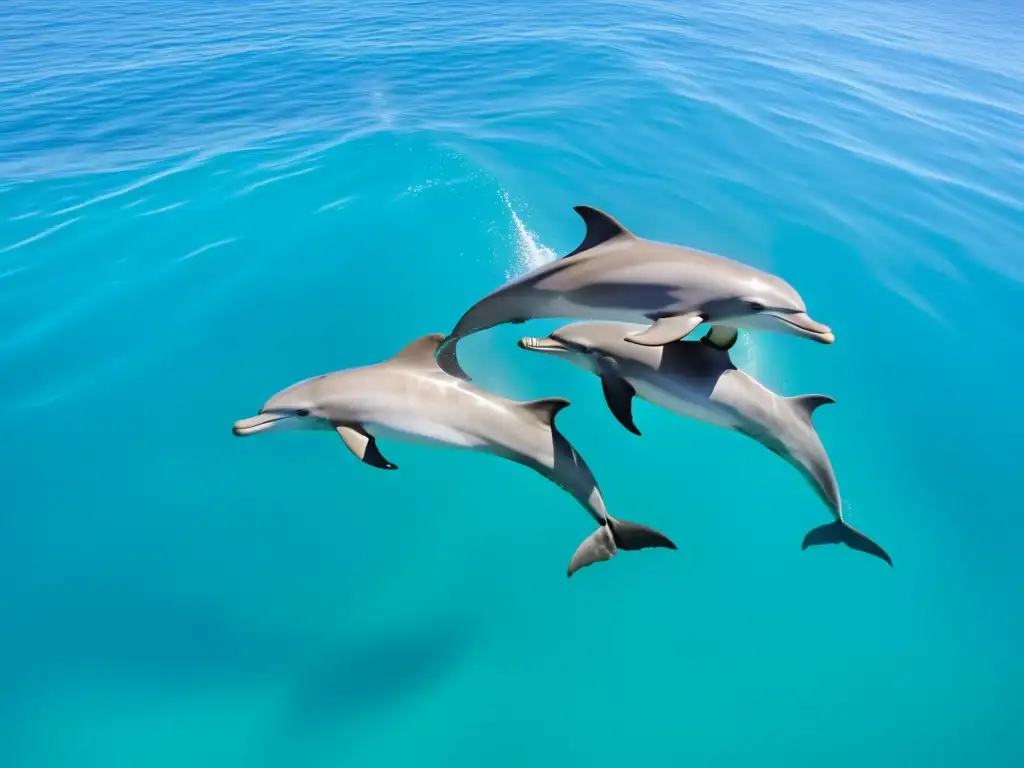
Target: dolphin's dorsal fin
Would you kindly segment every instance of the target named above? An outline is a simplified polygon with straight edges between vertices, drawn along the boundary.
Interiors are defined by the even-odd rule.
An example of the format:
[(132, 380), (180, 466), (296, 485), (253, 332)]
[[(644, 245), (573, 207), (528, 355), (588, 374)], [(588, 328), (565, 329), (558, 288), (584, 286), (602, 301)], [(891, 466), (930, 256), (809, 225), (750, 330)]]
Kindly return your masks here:
[(437, 367), (435, 355), (439, 346), (445, 338), (444, 334), (432, 333), (418, 338), (411, 342), (390, 359), (391, 361), (411, 365), (419, 364), (424, 366)]
[(553, 426), (555, 417), (562, 409), (570, 405), (570, 401), (564, 398), (556, 397), (545, 398), (519, 403), (520, 407), (528, 411), (537, 417), (541, 421), (549, 426)]
[(440, 350), (436, 355), (436, 364), (441, 370), (449, 375), (463, 380), (468, 382), (472, 379), (462, 367), (457, 356), (457, 346), (458, 338), (451, 338)]
[(806, 418), (810, 423), (814, 410), (822, 405), (835, 403), (835, 400), (830, 396), (819, 394), (808, 394), (787, 398), (794, 408)]
[(578, 247), (563, 258), (567, 258), (592, 248), (616, 237), (634, 237), (632, 233), (611, 216), (593, 207), (584, 205), (578, 205), (573, 208), (585, 222), (586, 232), (584, 239)]

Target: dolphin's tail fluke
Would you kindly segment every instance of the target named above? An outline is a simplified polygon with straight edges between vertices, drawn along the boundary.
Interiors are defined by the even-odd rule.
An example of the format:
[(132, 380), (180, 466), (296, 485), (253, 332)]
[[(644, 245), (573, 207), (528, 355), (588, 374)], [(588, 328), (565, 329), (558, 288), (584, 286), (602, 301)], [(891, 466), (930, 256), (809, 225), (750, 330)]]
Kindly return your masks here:
[(456, 347), (458, 341), (458, 337), (450, 337), (441, 342), (437, 356), (437, 364), (442, 370), (450, 375), (464, 380), (468, 382), (472, 379), (461, 366), (458, 360)]
[(665, 535), (654, 529), (644, 525), (628, 521), (615, 519), (608, 515), (608, 524), (616, 545), (621, 549), (629, 551), (650, 548), (658, 548), (677, 549), (676, 545)]
[(828, 544), (844, 544), (851, 548), (868, 554), (883, 560), (892, 566), (892, 559), (881, 546), (843, 521), (837, 521), (812, 529), (805, 537), (802, 544), (802, 550), (814, 546)]
[(649, 527), (628, 521), (615, 519), (608, 516), (607, 523), (602, 525), (583, 541), (574, 554), (568, 567), (567, 576), (571, 577), (578, 570), (594, 563), (609, 560), (621, 549), (626, 551), (653, 548), (677, 549), (676, 545), (665, 535)]

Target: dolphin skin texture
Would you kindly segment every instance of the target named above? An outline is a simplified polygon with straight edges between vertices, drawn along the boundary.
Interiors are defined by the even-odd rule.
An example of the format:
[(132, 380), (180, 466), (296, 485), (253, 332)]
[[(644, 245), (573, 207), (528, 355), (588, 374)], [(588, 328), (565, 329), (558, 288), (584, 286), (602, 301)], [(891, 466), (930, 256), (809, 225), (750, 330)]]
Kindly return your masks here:
[(668, 411), (750, 436), (797, 469), (831, 511), (835, 521), (809, 531), (802, 547), (839, 543), (882, 559), (892, 566), (891, 558), (878, 544), (850, 526), (843, 518), (839, 489), (829, 458), (813, 425), (812, 415), (818, 406), (835, 402), (830, 396), (814, 394), (782, 398), (733, 365), (729, 351), (739, 335), (734, 327), (714, 325), (700, 341), (676, 341), (657, 348), (630, 343), (629, 335), (642, 330), (642, 326), (610, 322), (578, 322), (561, 327), (545, 338), (524, 338), (519, 341), (520, 348), (561, 358), (598, 376), (610, 411), (627, 430), (640, 435), (632, 417), (632, 399), (637, 396)]
[(599, 527), (579, 545), (568, 566), (568, 576), (587, 565), (612, 558), (620, 549), (677, 548), (669, 538), (651, 528), (609, 516), (599, 486), (586, 463), (555, 425), (555, 416), (570, 402), (560, 397), (518, 402), (487, 392), (441, 370), (435, 357), (444, 335), (431, 333), (412, 342), (393, 357), (377, 364), (325, 374), (298, 382), (272, 396), (254, 417), (240, 420), (232, 428), (237, 437), (284, 429), (335, 430), (347, 448), (361, 461), (378, 469), (393, 470), (398, 467), (383, 456), (377, 444), (377, 438), (475, 451), (495, 455), (529, 467), (565, 490), (587, 510)]
[(606, 213), (589, 206), (574, 207), (586, 225), (586, 236), (576, 249), (564, 257), (510, 281), (483, 298), (466, 311), (440, 347), (438, 356), (443, 370), (468, 381), (469, 377), (459, 362), (456, 349), (459, 340), (474, 333), (503, 324), (545, 318), (622, 321), (642, 324), (625, 338), (639, 346), (661, 346), (686, 337), (703, 323), (723, 324), (746, 330), (761, 330), (802, 337), (826, 344), (834, 343), (833, 330), (811, 318), (799, 293), (783, 279), (727, 258), (684, 247), (639, 238)]

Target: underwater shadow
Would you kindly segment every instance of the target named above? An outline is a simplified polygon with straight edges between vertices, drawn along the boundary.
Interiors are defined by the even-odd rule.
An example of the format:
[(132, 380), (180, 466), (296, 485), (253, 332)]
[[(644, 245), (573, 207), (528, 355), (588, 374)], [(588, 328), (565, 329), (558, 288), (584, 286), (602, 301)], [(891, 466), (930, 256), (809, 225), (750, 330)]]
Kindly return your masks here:
[(134, 677), (152, 683), (165, 683), (180, 686), (230, 681), (247, 681), (280, 672), (290, 660), (299, 656), (313, 638), (273, 627), (252, 625), (229, 616), (215, 604), (124, 584), (98, 582), (53, 594), (23, 609), (0, 642), (0, 681), (32, 687), (41, 675), (78, 670), (101, 671)]
[(293, 728), (318, 728), (351, 721), (371, 713), (379, 713), (427, 690), (454, 670), (466, 656), (480, 629), (465, 618), (449, 618), (429, 624), (409, 625), (405, 630), (365, 637), (323, 658), (306, 671), (294, 685), (286, 724)]

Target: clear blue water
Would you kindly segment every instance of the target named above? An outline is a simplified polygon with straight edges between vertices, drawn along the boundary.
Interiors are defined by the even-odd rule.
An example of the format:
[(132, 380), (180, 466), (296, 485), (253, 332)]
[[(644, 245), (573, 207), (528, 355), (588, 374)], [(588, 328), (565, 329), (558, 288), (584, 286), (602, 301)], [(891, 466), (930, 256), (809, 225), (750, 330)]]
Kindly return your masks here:
[[(1024, 12), (1016, 2), (510, 2), (100, 2), (5, 0), (0, 15), (0, 757), (4, 768), (67, 766), (812, 766), (1018, 766), (1024, 763), (1024, 680), (1020, 498), (1024, 296)], [(743, 335), (737, 361), (783, 394), (825, 392), (838, 400), (815, 417), (839, 479), (849, 520), (887, 546), (895, 568), (841, 547), (800, 551), (802, 536), (829, 515), (797, 473), (750, 440), (636, 404), (642, 439), (626, 433), (607, 411), (594, 377), (515, 348), (522, 325), (478, 335), (461, 345), (465, 363), (485, 386), (513, 397), (565, 396), (573, 401), (558, 423), (595, 470), (613, 514), (659, 527), (680, 550), (628, 553), (567, 580), (564, 566), (591, 523), (569, 497), (523, 468), (493, 458), (389, 444), (394, 474), (360, 466), (328, 432), (233, 439), (229, 428), (281, 387), (316, 373), (378, 361), (422, 333), (449, 330), (467, 305), (511, 276), (575, 247), (583, 235), (574, 204), (603, 207), (640, 235), (718, 252), (785, 276), (838, 336), (832, 347), (762, 334)], [(539, 335), (558, 323), (524, 326)]]

